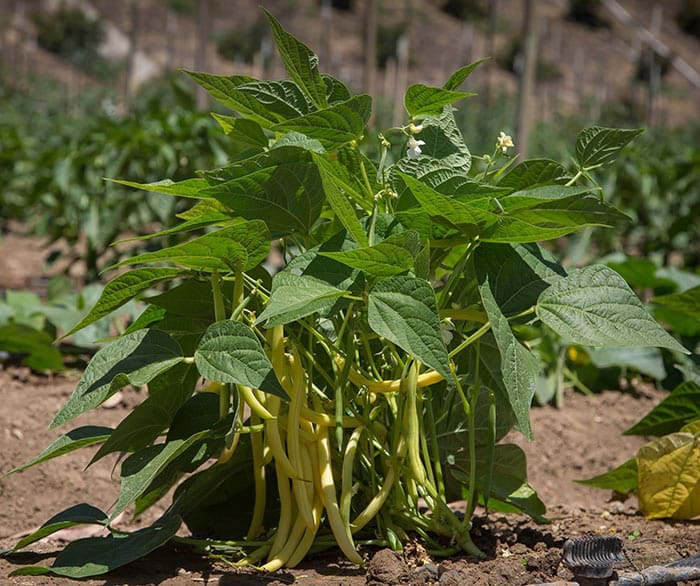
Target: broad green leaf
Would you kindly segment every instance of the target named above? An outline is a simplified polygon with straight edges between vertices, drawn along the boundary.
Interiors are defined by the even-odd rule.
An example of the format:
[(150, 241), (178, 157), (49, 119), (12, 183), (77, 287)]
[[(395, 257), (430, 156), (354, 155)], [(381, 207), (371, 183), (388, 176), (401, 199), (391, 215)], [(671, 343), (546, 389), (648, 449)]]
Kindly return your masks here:
[(282, 80), (280, 81), (256, 81), (240, 85), (230, 95), (229, 102), (236, 106), (233, 109), (248, 117), (253, 121), (268, 129), (280, 122), (308, 114), (313, 111), (313, 107), (304, 94), (298, 84), (290, 80)]
[(52, 428), (62, 424), (85, 412), (98, 406), (118, 390), (129, 384), (137, 386), (144, 385), (161, 373), (182, 361), (183, 357), (179, 344), (165, 332), (152, 329), (135, 331), (105, 345), (97, 352), (88, 365), (75, 391), (51, 422)]
[(517, 422), (517, 427), (529, 440), (533, 437), (530, 425), (529, 414), (532, 399), (535, 393), (539, 371), (539, 365), (533, 354), (515, 338), (510, 325), (494, 296), (494, 290), (495, 284), (491, 283), (490, 275), (479, 276), (479, 289), (484, 307), (491, 323), (493, 332), (500, 355), (500, 364), (502, 379), (514, 414)]
[(700, 286), (697, 286), (680, 293), (655, 297), (651, 299), (652, 303), (659, 305), (685, 315), (690, 319), (700, 320)]
[(442, 88), (433, 87), (422, 84), (416, 84), (410, 86), (407, 90), (404, 97), (404, 105), (407, 112), (412, 118), (416, 118), (428, 115), (439, 115), (442, 111), (444, 106), (454, 103), (475, 94), (471, 93), (455, 91)]
[(195, 270), (217, 270), (225, 272), (232, 271), (239, 262), (244, 271), (254, 267), (266, 257), (269, 250), (270, 236), (263, 221), (253, 220), (218, 230), (184, 243), (153, 252), (145, 253), (126, 259), (110, 268), (131, 264), (146, 264), (160, 262), (172, 262)]
[(544, 517), (546, 508), (533, 487), (526, 481), (511, 474), (494, 474), (490, 487), (490, 495), (487, 506), (492, 510), (504, 512), (516, 512), (525, 513), (538, 523), (545, 523), (549, 521)]
[(700, 433), (678, 432), (656, 439), (639, 449), (637, 456), (637, 461), (639, 478), (638, 495), (640, 509), (647, 518), (666, 518), (689, 519), (700, 515)]
[(64, 369), (61, 352), (53, 345), (53, 339), (46, 332), (37, 330), (27, 325), (20, 323), (10, 323), (0, 327), (0, 350), (22, 356), (21, 363), (37, 371), (51, 370), (60, 371)]
[(441, 335), (437, 306), (433, 289), (427, 281), (407, 276), (399, 276), (377, 282), (369, 294), (368, 305), (368, 320), (370, 328), (375, 332), (393, 342), (424, 364), (438, 372), (446, 379), (451, 378), (449, 357)]
[(239, 118), (212, 113), (212, 115), (222, 128), (225, 134), (229, 136), (235, 143), (246, 148), (254, 148), (259, 149), (267, 147), (269, 141), (262, 128), (257, 122), (244, 118)]
[(108, 454), (116, 452), (134, 452), (151, 444), (171, 423), (176, 413), (192, 394), (198, 375), (195, 367), (190, 364), (181, 363), (153, 380), (149, 385), (150, 395), (123, 419), (91, 460), (89, 466)]
[(540, 294), (552, 284), (567, 275), (564, 268), (553, 260), (535, 244), (519, 245), (483, 243), (474, 251), (474, 264), (480, 281), (489, 280), (491, 292), (502, 313), (506, 315), (514, 315), (535, 305)]
[(165, 308), (149, 305), (143, 311), (129, 326), (124, 332), (124, 334), (130, 334), (136, 331), (154, 326), (160, 322), (165, 316), (167, 312)]
[(498, 242), (533, 242), (556, 238), (573, 232), (584, 226), (611, 226), (618, 222), (629, 220), (627, 216), (600, 200), (597, 196), (591, 194), (557, 197), (556, 192), (568, 188), (553, 186), (543, 186), (535, 191), (550, 192), (553, 197), (531, 197), (523, 192), (504, 197), (498, 200), (503, 211), (498, 217), (498, 221), (484, 230), (482, 237), (483, 241)]
[(97, 303), (83, 319), (61, 337), (66, 337), (100, 319), (108, 315), (138, 295), (161, 281), (170, 280), (182, 275), (183, 271), (172, 268), (139, 268), (124, 273), (111, 280), (104, 288)]
[(321, 154), (326, 152), (326, 150), (322, 143), (318, 140), (301, 133), (293, 131), (290, 131), (285, 133), (271, 145), (270, 149), (276, 149), (284, 147), (294, 147)]
[(23, 538), (13, 547), (11, 551), (17, 551), (23, 549), (27, 546), (47, 536), (64, 529), (78, 525), (91, 524), (106, 526), (108, 519), (107, 514), (95, 507), (85, 503), (81, 503), (68, 508), (54, 516), (44, 523), (40, 528), (29, 535)]
[(263, 8), (270, 25), (276, 45), (288, 74), (302, 88), (305, 93), (318, 108), (327, 106), (326, 85), (318, 69), (318, 58), (309, 48), (283, 29), (279, 22), (268, 11)]
[(371, 112), (371, 97), (362, 93), (346, 101), (306, 115), (279, 123), (270, 129), (276, 132), (298, 132), (318, 141), (327, 149), (334, 150), (351, 141), (359, 139), (363, 134)]
[[(493, 510), (505, 512), (520, 512), (528, 515), (538, 522), (546, 522), (543, 516), (547, 510), (536, 492), (527, 482), (527, 467), (525, 454), (520, 447), (513, 444), (500, 444), (495, 446), (493, 457), (493, 466), (490, 478), (488, 472), (488, 461), (486, 449), (477, 450), (477, 487), (482, 493), (488, 490), (488, 506)], [(458, 462), (459, 466), (450, 470), (451, 474), (462, 484), (462, 496), (468, 497), (469, 475), (469, 459), (463, 455)]]
[(414, 256), (417, 252), (417, 247), (419, 240), (417, 233), (410, 231), (390, 236), (381, 242), (371, 247), (349, 250), (342, 252), (322, 252), (321, 254), (364, 272), (369, 275), (382, 278), (393, 277), (414, 267)]
[(259, 81), (249, 76), (221, 76), (184, 70), (187, 74), (219, 102), (234, 111), (266, 128), (284, 120), (303, 115), (311, 111), (312, 107), (297, 84), (292, 80), (276, 81)]
[(334, 77), (326, 74), (321, 74), (326, 87), (326, 94), (328, 102), (331, 105), (348, 100), (351, 96), (350, 92), (346, 85), (341, 81)]
[(359, 245), (364, 247), (368, 245), (368, 241), (367, 236), (357, 217), (356, 211), (345, 193), (341, 183), (336, 175), (336, 169), (325, 157), (319, 156), (313, 156), (318, 168), (326, 198), (330, 206), (342, 224)]
[(633, 458), (628, 460), (616, 468), (600, 475), (584, 480), (576, 480), (577, 483), (602, 489), (614, 491), (623, 494), (629, 494), (636, 490), (638, 486), (638, 475), (637, 460)]
[(229, 213), (215, 211), (211, 211), (210, 213), (199, 215), (197, 217), (168, 228), (148, 234), (138, 236), (117, 241), (117, 243), (139, 241), (145, 241), (180, 233), (192, 231), (211, 226), (217, 226), (222, 227), (234, 223), (234, 217)]
[(268, 327), (284, 324), (332, 307), (336, 300), (347, 293), (347, 290), (340, 289), (321, 280), (310, 276), (298, 275), (283, 270), (274, 277), (271, 297), (265, 309), (255, 321), (260, 324), (264, 323)]
[(198, 199), (206, 198), (207, 196), (200, 193), (202, 189), (205, 189), (208, 185), (205, 180), (198, 178), (192, 178), (177, 182), (167, 179), (152, 183), (145, 184), (123, 180), (109, 179), (111, 182), (134, 188), (153, 192)]
[(443, 86), (443, 89), (456, 92), (477, 66), (490, 59), (488, 57), (479, 60), (461, 68), (454, 72)]
[[(320, 216), (324, 199), (323, 187), (317, 166), (311, 162), (309, 152), (300, 155), (301, 149), (293, 147), (283, 147), (269, 151), (270, 162), (260, 162), (262, 168), (241, 170), (243, 174), (208, 188), (207, 193), (241, 216), (251, 220), (263, 220), (270, 230), (283, 233), (298, 232), (306, 235)], [(293, 161), (276, 163), (277, 160), (303, 158), (310, 162)], [(226, 173), (237, 173), (238, 169), (229, 166)]]
[(167, 436), (167, 441), (180, 440), (184, 440), (196, 434), (207, 430), (213, 428), (220, 419), (219, 410), (219, 397), (218, 393), (206, 392), (200, 392), (191, 396), (181, 407), (175, 416), (173, 420)]
[(416, 159), (402, 158), (397, 165), (397, 170), (417, 178), (418, 178), (439, 168), (448, 174), (466, 176), (471, 166), (471, 155), (458, 128), (454, 116), (454, 109), (447, 105), (439, 116), (426, 116), (422, 122), (423, 130), (416, 137), (426, 143), (421, 147), (422, 155)]
[(688, 351), (657, 324), (622, 278), (610, 268), (600, 265), (593, 265), (588, 267), (571, 271), (567, 277), (558, 281), (540, 295), (536, 310), (539, 318), (566, 340), (576, 343), (593, 346), (659, 346), (684, 353)]
[(599, 348), (586, 349), (593, 365), (600, 369), (605, 368), (616, 367), (626, 369), (630, 369), (658, 380), (663, 380), (666, 376), (662, 353), (659, 348), (649, 347), (615, 347), (603, 349)]
[(560, 182), (566, 175), (566, 169), (558, 162), (548, 159), (531, 159), (521, 163), (513, 168), (499, 180), (498, 186), (510, 188), (516, 191), (539, 185), (554, 183)]
[(114, 519), (133, 502), (146, 491), (153, 480), (173, 461), (192, 447), (200, 443), (208, 437), (212, 436), (212, 430), (205, 430), (186, 439), (175, 440), (142, 448), (131, 455), (121, 464), (121, 483), (119, 497), (110, 515), (110, 520)]
[(68, 544), (57, 556), (51, 567), (27, 566), (14, 571), (11, 575), (36, 575), (47, 574), (75, 579), (81, 579), (105, 574), (113, 570), (145, 556), (166, 543), (176, 534), (182, 522), (179, 515), (169, 511), (151, 526), (125, 535), (114, 535), (102, 538), (93, 537), (76, 540)]
[(31, 460), (1, 475), (0, 478), (25, 470), (33, 466), (43, 462), (60, 456), (78, 449), (106, 441), (113, 431), (112, 428), (100, 426), (84, 426), (72, 430), (61, 436), (52, 443), (37, 456)]
[(685, 381), (679, 385), (665, 398), (638, 422), (624, 432), (625, 435), (661, 436), (678, 431), (686, 424), (700, 418), (700, 386), (693, 381)]
[[(210, 467), (191, 476), (177, 487), (174, 498), (182, 505), (182, 516), (192, 534), (207, 535), (215, 535), (221, 539), (243, 539), (251, 521), (255, 498), (255, 484), (253, 475), (252, 454), (248, 435), (242, 435), (235, 453), (228, 462)], [(274, 468), (265, 472), (272, 472), (267, 479), (267, 503), (264, 521), (264, 527), (272, 526), (279, 521), (279, 502), (277, 498)]]
[(435, 221), (461, 231), (466, 231), (471, 235), (475, 235), (482, 228), (498, 221), (497, 215), (482, 209), (473, 207), (441, 194), (418, 180), (406, 174), (399, 172), (398, 175), (405, 184), (411, 195), (415, 198), (426, 213)]
[[(498, 199), (506, 212), (514, 212), (520, 210), (524, 210), (544, 205), (545, 206), (555, 204), (560, 201), (568, 201), (578, 196), (581, 197), (590, 194), (593, 189), (589, 186), (542, 185), (523, 189), (509, 194)], [(597, 196), (596, 199), (601, 200)]]
[(243, 385), (282, 397), (286, 400), (287, 396), (276, 377), (271, 364), (254, 332), (243, 323), (226, 320), (212, 324), (203, 335), (195, 352), (195, 362), (201, 375), (210, 380)]
[(575, 151), (576, 161), (580, 168), (585, 170), (612, 163), (620, 152), (629, 142), (643, 131), (642, 129), (621, 129), (594, 126), (581, 131), (577, 138)]

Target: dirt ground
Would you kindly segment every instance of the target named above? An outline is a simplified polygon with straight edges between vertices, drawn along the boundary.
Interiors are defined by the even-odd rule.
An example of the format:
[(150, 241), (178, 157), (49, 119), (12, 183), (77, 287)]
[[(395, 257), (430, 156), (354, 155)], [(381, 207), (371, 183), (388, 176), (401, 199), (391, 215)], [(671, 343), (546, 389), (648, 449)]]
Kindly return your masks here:
[[(165, 585), (283, 585), (295, 583), (309, 586), (336, 585), (426, 584), (496, 586), (518, 586), (571, 578), (559, 561), (564, 540), (589, 535), (617, 535), (624, 539), (632, 563), (641, 568), (700, 553), (700, 522), (647, 521), (637, 513), (634, 498), (624, 502), (610, 500), (610, 493), (575, 484), (572, 480), (602, 473), (625, 461), (645, 442), (644, 438), (622, 436), (620, 431), (630, 426), (662, 399), (665, 394), (649, 385), (633, 385), (633, 390), (604, 392), (593, 397), (567, 391), (563, 409), (534, 408), (531, 417), (536, 440), (531, 444), (516, 434), (508, 439), (522, 445), (528, 456), (530, 481), (548, 507), (549, 524), (537, 525), (522, 517), (479, 513), (474, 525), (474, 541), (489, 556), (484, 562), (462, 558), (446, 560), (426, 558), (419, 546), (408, 547), (403, 556), (390, 552), (365, 549), (362, 553), (369, 563), (361, 569), (344, 562), (336, 550), (312, 557), (298, 568), (273, 574), (244, 570), (198, 557), (183, 547), (165, 546), (151, 555), (101, 578), (82, 582), (88, 586)], [(105, 458), (84, 473), (93, 449), (72, 453), (16, 475), (0, 479), (0, 550), (7, 548), (57, 512), (83, 501), (107, 510), (118, 495), (117, 477), (113, 474), (116, 459)], [(0, 369), (0, 473), (32, 458), (63, 432), (48, 429), (49, 421), (75, 388), (80, 373), (70, 371), (53, 377), (39, 376), (19, 367)], [(54, 554), (69, 541), (85, 536), (85, 529), (79, 528), (62, 532), (29, 547), (31, 552), (0, 560), (0, 584), (35, 586), (71, 584), (63, 579), (40, 577), (7, 577), (20, 564), (49, 564)], [(29, 247), (20, 239), (12, 237), (0, 243), (0, 289), (32, 286), (32, 275), (42, 275), (41, 256), (36, 246)], [(133, 389), (120, 394), (121, 400), (79, 418), (75, 424), (116, 425), (144, 395)], [(125, 517), (119, 527), (131, 529), (138, 528)], [(628, 562), (619, 570), (633, 570)]]

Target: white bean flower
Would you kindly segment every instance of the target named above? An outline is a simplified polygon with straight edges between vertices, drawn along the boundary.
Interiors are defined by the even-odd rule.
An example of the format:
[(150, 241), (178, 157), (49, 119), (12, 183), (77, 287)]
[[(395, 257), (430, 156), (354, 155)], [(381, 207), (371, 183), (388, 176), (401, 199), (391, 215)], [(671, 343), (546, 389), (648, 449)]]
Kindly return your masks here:
[(497, 147), (501, 149), (501, 150), (504, 155), (509, 147), (515, 147), (511, 136), (506, 134), (502, 130), (497, 139)]
[(409, 159), (416, 159), (421, 155), (422, 151), (420, 147), (426, 143), (422, 140), (417, 140), (411, 136), (408, 139), (408, 143), (407, 155)]

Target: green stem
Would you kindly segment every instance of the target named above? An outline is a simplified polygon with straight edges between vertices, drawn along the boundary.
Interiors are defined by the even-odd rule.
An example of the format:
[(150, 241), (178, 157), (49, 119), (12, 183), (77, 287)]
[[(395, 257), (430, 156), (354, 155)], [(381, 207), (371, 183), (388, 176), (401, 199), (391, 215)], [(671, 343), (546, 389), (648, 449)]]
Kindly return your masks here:
[(458, 354), (470, 345), (476, 341), (488, 332), (491, 328), (491, 324), (492, 323), (488, 322), (483, 325), (480, 328), (451, 351), (449, 353), (449, 357), (452, 358)]

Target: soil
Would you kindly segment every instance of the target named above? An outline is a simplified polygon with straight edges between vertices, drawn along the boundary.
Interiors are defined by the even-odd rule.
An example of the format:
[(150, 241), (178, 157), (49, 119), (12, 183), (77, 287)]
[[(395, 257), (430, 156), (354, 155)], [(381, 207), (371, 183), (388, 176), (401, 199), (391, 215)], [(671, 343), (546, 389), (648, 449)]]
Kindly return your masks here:
[[(592, 535), (617, 535), (624, 540), (631, 562), (640, 569), (700, 553), (700, 521), (648, 521), (636, 511), (636, 500), (613, 500), (610, 493), (575, 484), (573, 479), (590, 477), (613, 468), (630, 458), (646, 439), (620, 435), (622, 431), (648, 412), (666, 394), (650, 385), (633, 383), (624, 391), (606, 391), (591, 397), (568, 390), (562, 408), (533, 407), (531, 418), (536, 441), (529, 443), (516, 433), (507, 439), (521, 445), (528, 455), (530, 481), (548, 507), (549, 524), (537, 525), (523, 517), (478, 512), (473, 531), (475, 543), (488, 555), (484, 561), (464, 558), (431, 559), (418, 544), (411, 544), (401, 555), (385, 550), (362, 550), (368, 562), (362, 569), (345, 562), (337, 550), (310, 557), (298, 568), (269, 575), (198, 557), (183, 547), (166, 546), (147, 557), (100, 578), (82, 582), (88, 586), (151, 585), (280, 585), (297, 583), (309, 586), (336, 585), (424, 584), (514, 586), (568, 579), (572, 576), (560, 563), (561, 549), (566, 539)], [(83, 501), (107, 510), (118, 496), (118, 482), (113, 470), (117, 460), (106, 458), (84, 471), (93, 453), (90, 449), (70, 454), (0, 480), (0, 550), (8, 548), (60, 510)], [(81, 373), (72, 370), (53, 376), (40, 376), (20, 366), (0, 371), (0, 474), (34, 457), (63, 432), (47, 429), (50, 419), (73, 391)], [(68, 542), (87, 535), (83, 527), (60, 532), (29, 547), (30, 552), (0, 560), (0, 584), (36, 586), (71, 584), (68, 580), (43, 577), (7, 577), (22, 564), (46, 564)], [(35, 277), (43, 276), (41, 256), (36, 242), (13, 236), (0, 242), (0, 289), (29, 286)], [(143, 397), (143, 393), (129, 388), (108, 405), (78, 418), (76, 424), (116, 425)], [(116, 524), (125, 530), (139, 527), (125, 518)], [(155, 511), (140, 523), (151, 523), (159, 511)], [(627, 561), (618, 570), (633, 570)]]

